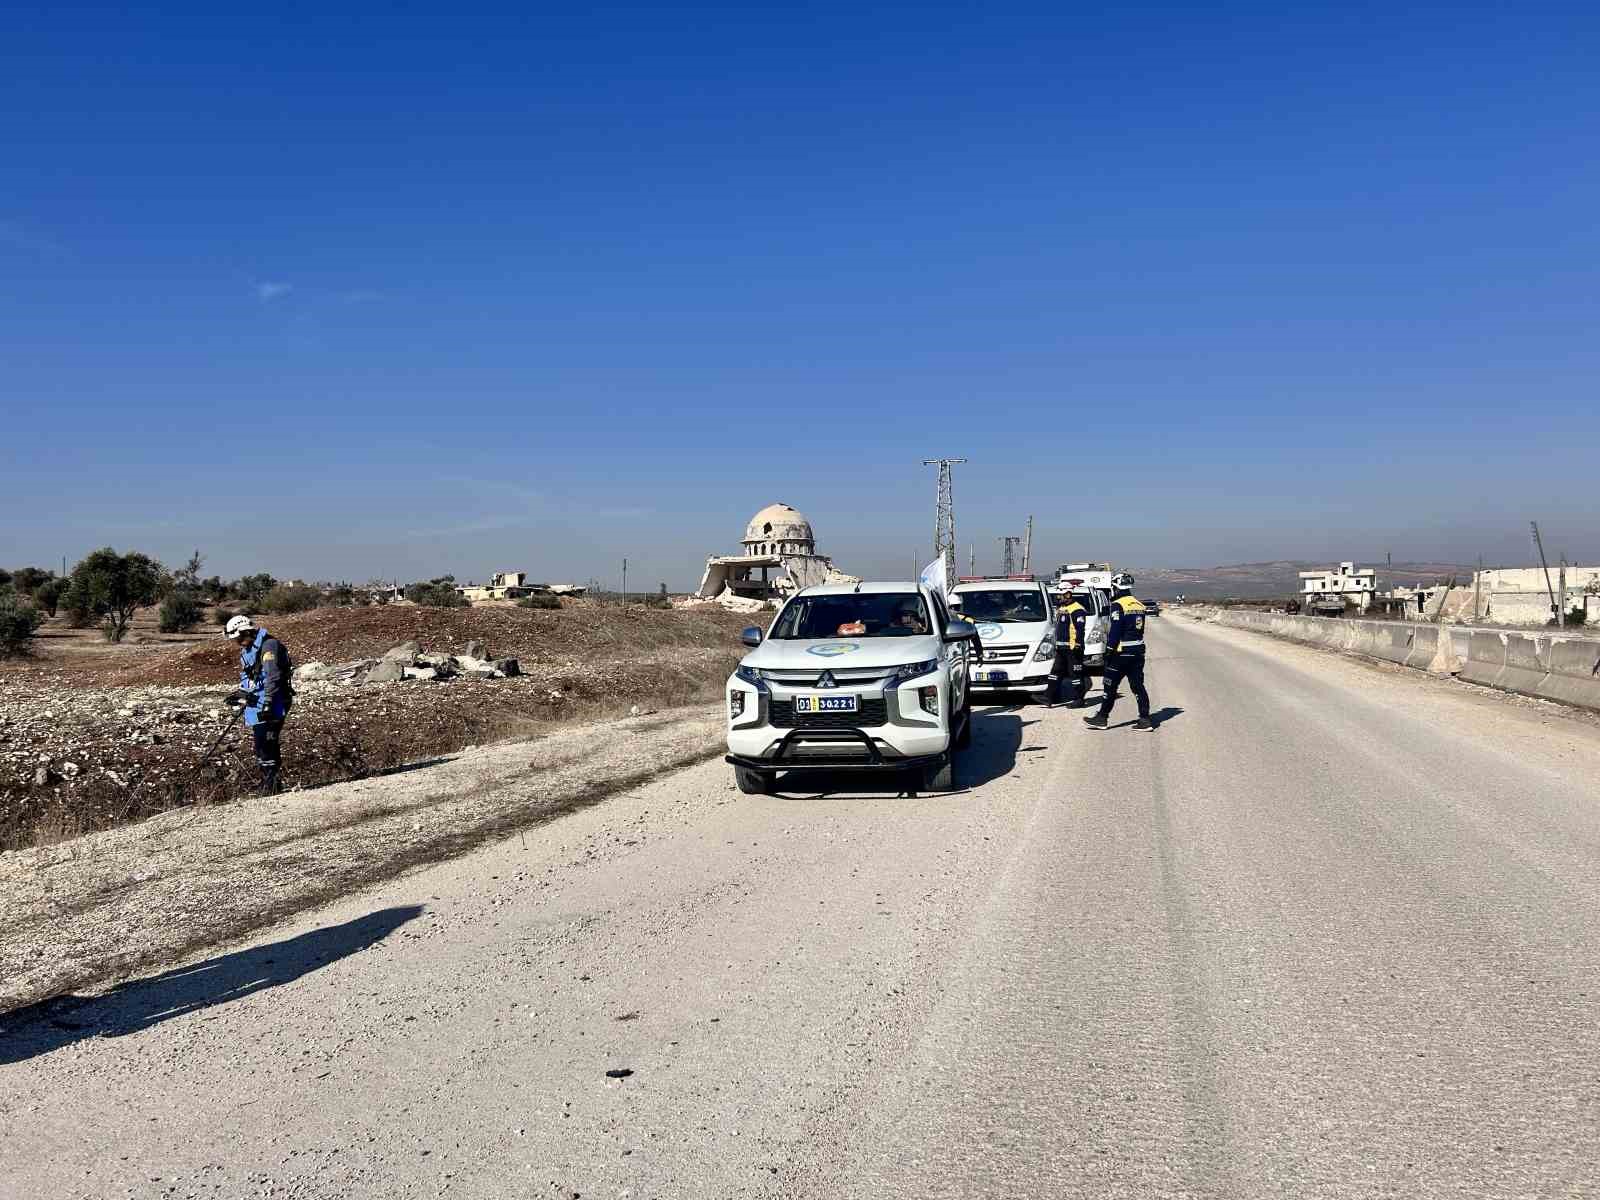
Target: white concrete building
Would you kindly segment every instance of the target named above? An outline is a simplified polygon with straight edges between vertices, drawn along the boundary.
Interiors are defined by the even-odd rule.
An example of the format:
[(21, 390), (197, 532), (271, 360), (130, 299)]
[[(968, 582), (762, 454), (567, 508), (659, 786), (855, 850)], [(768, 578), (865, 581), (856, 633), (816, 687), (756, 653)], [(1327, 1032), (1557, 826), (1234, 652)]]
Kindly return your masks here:
[(1371, 604), (1376, 591), (1376, 571), (1372, 568), (1357, 568), (1354, 562), (1339, 563), (1337, 568), (1324, 571), (1298, 572), (1302, 582), (1301, 595), (1309, 600), (1320, 598), (1338, 598), (1353, 602), (1358, 609), (1364, 612)]
[[(1551, 592), (1561, 593), (1563, 570), (1559, 565), (1551, 565), (1547, 584), (1545, 571), (1541, 567), (1488, 569), (1475, 574), (1473, 588), (1477, 612), (1467, 617), (1488, 624), (1541, 625), (1551, 620)], [(1600, 623), (1600, 567), (1569, 564), (1565, 567), (1565, 595), (1558, 597), (1563, 614), (1575, 608), (1585, 609), (1590, 623)]]
[(762, 508), (749, 521), (742, 540), (743, 554), (708, 557), (696, 598), (763, 602), (780, 598), (802, 587), (831, 582), (855, 582), (855, 578), (836, 571), (829, 557), (817, 553), (813, 528), (805, 516), (788, 504), (776, 503)]

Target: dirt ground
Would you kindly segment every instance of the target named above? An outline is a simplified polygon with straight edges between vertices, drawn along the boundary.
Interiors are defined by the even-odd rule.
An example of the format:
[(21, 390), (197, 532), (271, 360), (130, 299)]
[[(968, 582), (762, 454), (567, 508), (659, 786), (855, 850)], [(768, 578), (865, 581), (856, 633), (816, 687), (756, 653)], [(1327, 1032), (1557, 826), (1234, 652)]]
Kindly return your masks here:
[[(404, 641), (417, 641), (426, 652), (460, 653), (470, 640), (484, 642), (490, 656), (518, 658), (523, 674), (517, 678), (350, 686), (333, 682), (298, 683), (294, 710), (284, 736), (285, 775), (293, 788), (359, 778), (469, 747), (534, 735), (566, 723), (690, 703), (714, 697), (741, 653), (736, 636), (749, 618), (712, 609), (682, 611), (616, 607), (581, 599), (549, 612), (500, 605), (448, 610), (401, 605), (353, 609), (323, 609), (263, 621), (289, 648), (298, 667), (373, 657)], [(0, 849), (44, 845), (142, 819), (173, 808), (228, 801), (248, 792), (258, 780), (246, 733), (237, 727), (225, 734), (216, 757), (196, 775), (193, 768), (227, 725), (220, 698), (237, 683), (236, 652), (212, 625), (186, 635), (161, 635), (150, 612), (141, 612), (127, 641), (113, 647), (95, 631), (69, 630), (59, 618), (42, 629), (35, 657), (0, 663)]]

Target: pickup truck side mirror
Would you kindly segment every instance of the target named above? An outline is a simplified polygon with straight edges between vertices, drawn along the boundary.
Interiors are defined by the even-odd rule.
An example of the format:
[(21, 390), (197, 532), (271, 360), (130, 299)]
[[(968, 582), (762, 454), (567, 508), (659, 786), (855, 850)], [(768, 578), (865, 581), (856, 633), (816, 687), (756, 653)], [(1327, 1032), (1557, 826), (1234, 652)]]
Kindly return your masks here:
[(740, 636), (740, 640), (745, 646), (753, 648), (759, 647), (762, 641), (762, 632), (757, 626), (745, 627)]
[(979, 639), (976, 627), (967, 620), (959, 618), (952, 618), (947, 625), (944, 632), (944, 639), (947, 643)]

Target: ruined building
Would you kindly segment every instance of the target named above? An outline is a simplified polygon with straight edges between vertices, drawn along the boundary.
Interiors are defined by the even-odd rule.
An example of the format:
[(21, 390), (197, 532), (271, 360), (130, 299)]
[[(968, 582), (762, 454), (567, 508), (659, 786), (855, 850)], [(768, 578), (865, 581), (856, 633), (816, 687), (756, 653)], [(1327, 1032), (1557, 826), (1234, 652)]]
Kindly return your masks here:
[(708, 557), (697, 598), (758, 602), (779, 599), (800, 588), (828, 582), (856, 582), (855, 578), (836, 571), (829, 557), (816, 553), (815, 533), (806, 517), (788, 504), (776, 503), (761, 509), (748, 523), (742, 543), (742, 554)]

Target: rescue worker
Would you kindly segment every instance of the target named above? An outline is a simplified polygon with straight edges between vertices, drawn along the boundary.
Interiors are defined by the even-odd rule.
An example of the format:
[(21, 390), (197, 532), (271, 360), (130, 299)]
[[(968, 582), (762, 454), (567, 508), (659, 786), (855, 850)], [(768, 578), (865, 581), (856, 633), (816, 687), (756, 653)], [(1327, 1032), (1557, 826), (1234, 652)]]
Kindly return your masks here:
[(261, 776), (260, 795), (269, 795), (281, 792), (281, 732), (292, 703), (291, 663), (286, 648), (264, 628), (258, 626), (247, 616), (235, 615), (225, 625), (225, 635), (240, 647), (240, 687), (226, 699), (230, 707), (242, 708), (246, 725), (252, 732), (255, 756)]
[(1080, 708), (1084, 706), (1086, 687), (1084, 663), (1088, 610), (1074, 594), (1068, 593), (1057, 611), (1056, 654), (1049, 677), (1048, 692), (1049, 704), (1061, 703), (1063, 684), (1069, 689), (1070, 699), (1066, 706), (1070, 708)]
[(1137, 700), (1139, 717), (1134, 727), (1142, 732), (1156, 729), (1150, 718), (1150, 705), (1144, 682), (1145, 660), (1145, 608), (1132, 594), (1133, 576), (1120, 572), (1112, 578), (1113, 599), (1106, 642), (1106, 656), (1102, 682), (1103, 695), (1098, 711), (1083, 719), (1093, 729), (1107, 729), (1109, 714), (1115, 701), (1119, 681), (1126, 679)]

